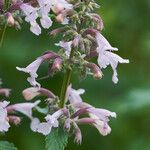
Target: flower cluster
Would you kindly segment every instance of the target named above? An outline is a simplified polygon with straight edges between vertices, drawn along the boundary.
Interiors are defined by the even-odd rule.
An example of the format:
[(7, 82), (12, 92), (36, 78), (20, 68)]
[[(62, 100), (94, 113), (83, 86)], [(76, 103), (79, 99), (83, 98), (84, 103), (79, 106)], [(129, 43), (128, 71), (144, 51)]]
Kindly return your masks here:
[[(116, 84), (118, 81), (117, 67), (119, 63), (129, 63), (129, 60), (122, 58), (113, 52), (115, 52), (119, 49), (111, 46), (111, 45), (102, 34), (102, 32), (104, 25), (101, 17), (93, 11), (100, 6), (93, 0), (40, 0), (32, 1), (22, 3), (19, 7), (27, 22), (30, 23), (30, 31), (37, 35), (40, 35), (42, 31), (37, 19), (40, 19), (40, 23), (43, 28), (48, 29), (52, 26), (53, 18), (56, 22), (61, 24), (61, 27), (54, 29), (49, 32), (50, 36), (61, 35), (61, 39), (54, 45), (60, 48), (58, 52), (50, 51), (45, 52), (25, 68), (16, 67), (17, 70), (27, 73), (30, 75), (27, 79), (32, 87), (26, 89), (22, 92), (24, 97), (28, 102), (38, 96), (42, 96), (46, 97), (46, 105), (44, 109), (38, 108), (39, 101), (32, 103), (27, 103), (10, 105), (5, 101), (0, 102), (0, 131), (7, 131), (10, 125), (11, 120), (15, 121), (16, 116), (13, 115), (13, 119), (11, 119), (11, 114), (15, 111), (22, 113), (31, 119), (31, 130), (46, 135), (50, 134), (53, 128), (58, 128), (63, 126), (64, 130), (75, 135), (75, 142), (80, 143), (82, 142), (82, 134), (80, 128), (80, 124), (88, 124), (98, 129), (98, 130), (104, 137), (112, 131), (108, 123), (110, 117), (116, 118), (116, 113), (101, 108), (97, 108), (83, 101), (81, 95), (86, 91), (83, 89), (76, 90), (72, 88), (71, 79), (71, 75), (73, 71), (77, 72), (80, 78), (84, 78), (88, 75), (92, 75), (96, 79), (101, 79), (103, 76), (102, 70), (109, 66), (113, 69), (112, 81)], [(38, 76), (39, 76), (37, 72), (41, 65), (46, 62), (49, 63), (48, 69), (48, 74), (45, 78), (51, 77), (60, 70), (64, 74), (64, 78), (60, 96), (57, 96), (48, 89), (42, 88), (41, 84), (37, 80)], [(32, 117), (32, 108), (36, 108), (36, 110), (45, 114), (43, 123), (38, 117)], [(7, 96), (9, 95), (9, 89), (0, 89), (0, 94)], [(97, 62), (93, 62), (91, 58), (95, 58)]]
[(41, 34), (41, 29), (36, 20), (37, 20), (38, 16), (40, 18), (41, 26), (46, 29), (50, 29), (48, 28), (52, 26), (52, 21), (50, 17), (50, 13), (51, 9), (57, 16), (56, 17), (57, 21), (61, 22), (62, 24), (66, 24), (68, 23), (67, 14), (68, 10), (71, 10), (73, 6), (66, 1), (64, 0), (37, 0), (38, 4), (38, 6), (34, 7), (29, 4), (27, 4), (25, 3), (21, 5), (21, 9), (24, 13), (26, 17), (25, 18), (26, 21), (30, 23), (31, 26), (30, 29), (33, 33), (37, 35)]
[[(37, 101), (33, 103), (21, 103), (9, 105), (11, 103), (5, 100), (0, 100), (0, 132), (7, 132), (10, 127), (10, 123), (12, 123), (16, 125), (17, 125), (21, 122), (21, 118), (14, 113), (17, 112), (18, 112), (23, 114), (28, 117), (31, 121), (35, 119), (34, 118), (32, 115), (32, 109), (37, 107), (37, 106), (40, 102), (41, 101)], [(7, 97), (10, 95), (10, 89), (4, 88), (0, 88), (0, 95)]]
[[(36, 97), (42, 94), (43, 95), (47, 96), (47, 98), (52, 98), (55, 102), (55, 106), (56, 112), (55, 110), (53, 114), (49, 112), (45, 117), (45, 122), (40, 122), (39, 118), (34, 118), (34, 119), (31, 124), (31, 129), (35, 132), (42, 133), (43, 135), (47, 135), (51, 133), (52, 128), (58, 128), (58, 127), (63, 125), (65, 131), (70, 132), (75, 134), (75, 141), (80, 144), (82, 140), (82, 136), (81, 131), (79, 127), (80, 124), (88, 124), (98, 129), (99, 132), (104, 136), (105, 136), (111, 132), (111, 128), (108, 124), (109, 120), (109, 117), (116, 117), (116, 113), (112, 112), (109, 111), (104, 109), (96, 108), (89, 104), (82, 101), (81, 95), (86, 91), (82, 89), (77, 90), (73, 89), (71, 85), (69, 85), (67, 89), (66, 101), (67, 99), (66, 106), (63, 108), (59, 108), (57, 104), (58, 103), (55, 98), (58, 97), (53, 95), (52, 92), (46, 89), (41, 88), (41, 89), (34, 87), (36, 88), (28, 88), (23, 91), (24, 98), (27, 100), (31, 100)], [(81, 117), (83, 116), (83, 113), (85, 117)]]

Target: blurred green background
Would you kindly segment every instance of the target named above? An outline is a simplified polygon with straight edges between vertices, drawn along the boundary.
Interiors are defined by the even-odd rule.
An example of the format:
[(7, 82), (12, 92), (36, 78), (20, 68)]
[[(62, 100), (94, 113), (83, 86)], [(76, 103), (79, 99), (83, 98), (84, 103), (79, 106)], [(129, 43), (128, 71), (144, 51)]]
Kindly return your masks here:
[[(119, 65), (118, 70), (120, 80), (118, 84), (114, 85), (111, 80), (112, 71), (110, 67), (104, 70), (104, 76), (102, 80), (96, 81), (89, 77), (82, 81), (79, 81), (75, 74), (72, 80), (75, 88), (86, 88), (86, 93), (83, 98), (93, 105), (99, 107), (106, 108), (117, 113), (118, 115), (117, 119), (111, 119), (110, 124), (112, 128), (112, 133), (105, 137), (101, 136), (96, 129), (88, 126), (82, 126), (83, 142), (81, 146), (78, 146), (73, 143), (73, 139), (70, 140), (66, 150), (113, 150), (150, 150), (150, 28), (150, 0), (101, 0), (100, 2), (101, 8), (99, 12), (103, 19), (105, 24), (105, 28), (103, 32), (112, 45), (118, 47), (120, 51), (117, 53), (124, 58), (130, 58), (130, 64)], [(57, 50), (57, 47), (53, 47), (53, 41), (58, 42), (58, 40), (48, 36), (47, 31), (38, 37), (34, 36), (29, 30), (29, 25), (22, 26), (22, 30), (17, 32), (11, 28), (7, 29), (3, 46), (0, 50), (0, 76), (4, 82), (3, 87), (8, 87), (13, 89), (11, 98), (7, 99), (12, 103), (19, 102), (24, 102), (21, 91), (30, 85), (25, 81), (27, 76), (23, 73), (19, 72), (14, 68), (17, 66), (25, 66), (34, 60), (38, 56), (46, 50)], [(43, 136), (32, 132), (29, 127), (29, 119), (24, 119), (20, 126), (15, 126), (11, 127), (9, 132), (5, 135), (0, 137), (0, 139), (12, 142), (21, 150), (44, 150), (44, 140)], [(59, 94), (58, 88), (60, 89), (62, 81), (62, 74), (58, 74), (52, 79), (40, 81), (43, 87), (51, 89), (54, 93)], [(39, 71), (40, 76), (46, 75), (47, 71), (47, 66), (43, 65)]]

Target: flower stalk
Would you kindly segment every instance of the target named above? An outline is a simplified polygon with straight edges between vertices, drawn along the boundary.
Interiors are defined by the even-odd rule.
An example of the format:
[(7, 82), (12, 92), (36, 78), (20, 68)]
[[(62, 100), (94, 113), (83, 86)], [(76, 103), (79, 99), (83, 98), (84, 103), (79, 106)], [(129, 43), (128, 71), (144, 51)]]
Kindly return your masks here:
[[(72, 69), (70, 68), (68, 68), (64, 76), (61, 90), (60, 97), (60, 106), (59, 104), (60, 108), (63, 108), (65, 106), (66, 98), (67, 89), (70, 83), (72, 73)], [(69, 60), (71, 63), (74, 53), (74, 49), (72, 48)]]

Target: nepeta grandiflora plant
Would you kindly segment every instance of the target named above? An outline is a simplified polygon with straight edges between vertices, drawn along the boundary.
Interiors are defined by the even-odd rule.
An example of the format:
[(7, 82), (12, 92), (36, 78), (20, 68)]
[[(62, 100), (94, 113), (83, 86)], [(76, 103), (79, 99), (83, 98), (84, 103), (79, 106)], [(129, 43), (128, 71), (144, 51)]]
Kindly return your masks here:
[[(118, 81), (117, 69), (118, 63), (130, 63), (127, 59), (122, 58), (114, 53), (119, 50), (109, 44), (109, 43), (101, 33), (103, 28), (103, 22), (100, 16), (94, 11), (100, 6), (93, 0), (30, 0), (26, 1), (16, 0), (7, 1), (7, 3), (1, 0), (0, 5), (1, 20), (3, 20), (3, 24), (19, 27), (22, 19), (25, 18), (25, 21), (30, 24), (30, 31), (38, 36), (42, 33), (42, 29), (50, 29), (54, 22), (61, 24), (61, 27), (52, 30), (49, 34), (53, 37), (57, 35), (61, 35), (62, 39), (54, 45), (60, 47), (60, 49), (57, 53), (53, 51), (47, 51), (37, 58), (30, 64), (24, 68), (17, 67), (17, 70), (30, 74), (27, 80), (32, 87), (28, 88), (23, 91), (23, 95), (26, 100), (29, 101), (39, 96), (45, 96), (46, 98), (45, 108), (39, 108), (40, 101), (29, 103), (17, 104), (11, 105), (6, 101), (0, 101), (0, 132), (7, 132), (11, 123), (19, 124), (21, 120), (14, 112), (20, 112), (28, 117), (31, 121), (30, 127), (32, 131), (40, 133), (46, 136), (46, 149), (53, 150), (64, 149), (69, 136), (73, 135), (76, 143), (81, 144), (82, 140), (82, 134), (80, 128), (80, 124), (88, 124), (94, 126), (104, 137), (112, 131), (109, 125), (108, 126), (109, 117), (116, 117), (116, 113), (103, 109), (95, 107), (83, 101), (81, 96), (86, 91), (82, 89), (75, 90), (70, 82), (73, 71), (78, 72), (79, 77), (83, 78), (90, 74), (96, 79), (101, 79), (103, 75), (101, 70), (110, 65), (113, 71), (112, 80), (116, 85)], [(51, 77), (59, 71), (61, 71), (64, 75), (60, 96), (57, 96), (49, 90), (42, 87), (37, 81), (38, 76), (37, 71), (42, 63), (49, 63), (48, 72), (47, 77)], [(43, 121), (32, 115), (32, 109), (35, 108), (38, 112), (43, 113)], [(9, 89), (0, 88), (0, 94), (9, 95)], [(97, 63), (92, 62), (92, 58), (97, 58)]]

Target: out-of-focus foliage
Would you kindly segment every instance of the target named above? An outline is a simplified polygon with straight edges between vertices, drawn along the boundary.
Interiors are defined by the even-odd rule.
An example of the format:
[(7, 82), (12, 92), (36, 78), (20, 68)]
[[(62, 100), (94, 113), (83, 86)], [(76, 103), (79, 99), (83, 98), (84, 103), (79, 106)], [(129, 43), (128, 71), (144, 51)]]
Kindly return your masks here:
[[(86, 94), (84, 97), (87, 101), (96, 106), (109, 109), (117, 112), (118, 118), (111, 121), (112, 133), (106, 137), (103, 137), (91, 127), (83, 128), (83, 142), (82, 146), (77, 146), (71, 142), (69, 144), (67, 150), (76, 150), (80, 149), (85, 150), (101, 150), (99, 149), (108, 150), (150, 150), (150, 130), (149, 126), (150, 124), (150, 77), (150, 72), (149, 68), (150, 64), (150, 21), (149, 16), (150, 4), (150, 0), (104, 0), (100, 1), (101, 6), (100, 13), (104, 19), (105, 29), (103, 32), (112, 44), (120, 49), (119, 53), (122, 57), (130, 59), (130, 64), (124, 65), (119, 65), (118, 70), (120, 80), (119, 84), (115, 85), (111, 82), (111, 68), (104, 71), (105, 76), (99, 81), (95, 81), (90, 77), (78, 82), (75, 74), (72, 81), (76, 88), (82, 87), (86, 89)], [(3, 45), (0, 49), (0, 77), (3, 78), (4, 86), (5, 87), (13, 88), (11, 100), (10, 98), (11, 103), (24, 101), (20, 91), (29, 86), (29, 85), (26, 81), (26, 75), (17, 71), (14, 67), (19, 66), (24, 66), (28, 64), (45, 50), (56, 50), (58, 49), (51, 44), (55, 41), (58, 42), (59, 38), (55, 39), (51, 37), (51, 38), (46, 34), (47, 32), (39, 37), (35, 37), (29, 30), (29, 26), (27, 25), (22, 27), (22, 30), (17, 32), (12, 28), (7, 29)], [(17, 127), (13, 126), (7, 134), (0, 137), (3, 140), (8, 140), (11, 142), (15, 143), (19, 150), (44, 150), (44, 140), (43, 136), (32, 132), (29, 128), (29, 120), (23, 120), (22, 124)], [(41, 81), (42, 85), (47, 88), (52, 89), (54, 93), (59, 94), (59, 90), (62, 82), (62, 75), (60, 74), (51, 79)], [(39, 72), (41, 76), (45, 76), (45, 68), (44, 65)]]

